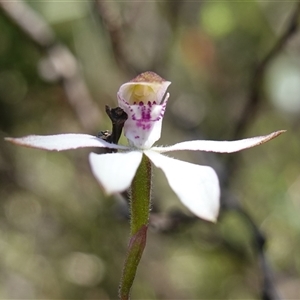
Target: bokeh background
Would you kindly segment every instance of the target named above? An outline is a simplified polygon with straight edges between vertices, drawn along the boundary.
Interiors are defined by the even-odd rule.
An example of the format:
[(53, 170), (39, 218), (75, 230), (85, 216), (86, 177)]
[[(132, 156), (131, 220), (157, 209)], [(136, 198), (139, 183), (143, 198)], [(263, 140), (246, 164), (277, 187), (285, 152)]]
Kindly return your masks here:
[[(156, 170), (154, 176), (152, 225), (132, 293), (132, 299), (255, 299), (275, 299), (273, 285), (282, 298), (299, 300), (300, 290), (300, 150), (299, 127), (300, 105), (300, 54), (299, 1), (123, 1), (0, 1), (0, 8), (0, 251), (0, 299), (116, 299), (129, 233), (126, 205), (119, 197), (106, 198), (92, 175), (87, 159), (90, 149), (54, 153), (14, 146), (4, 141), (7, 136), (17, 137), (32, 134), (87, 133), (96, 135), (101, 130), (110, 129), (109, 120), (104, 111), (104, 105), (117, 106), (116, 95), (119, 86), (144, 71), (151, 70), (172, 82), (160, 143), (166, 145), (185, 140), (198, 139), (228, 140), (267, 134), (278, 129), (287, 129), (285, 134), (267, 144), (235, 154), (174, 153), (175, 157), (196, 163), (210, 165), (216, 169), (222, 182), (222, 212), (218, 224), (212, 224), (193, 218), (173, 194), (161, 172)], [(257, 247), (261, 233), (266, 237), (265, 247)]]

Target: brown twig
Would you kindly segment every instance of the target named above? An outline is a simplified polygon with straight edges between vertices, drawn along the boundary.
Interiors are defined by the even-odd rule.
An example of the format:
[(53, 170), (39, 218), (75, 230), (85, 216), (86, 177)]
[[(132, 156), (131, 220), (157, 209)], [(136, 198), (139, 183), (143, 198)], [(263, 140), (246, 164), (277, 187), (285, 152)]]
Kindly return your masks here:
[(286, 45), (289, 39), (297, 32), (299, 24), (298, 20), (300, 12), (300, 2), (299, 0), (285, 30), (274, 46), (271, 49), (257, 66), (254, 70), (250, 87), (248, 100), (247, 100), (238, 120), (235, 127), (232, 139), (238, 139), (242, 137), (246, 129), (256, 113), (257, 113), (260, 103), (262, 99), (261, 94), (261, 88), (265, 74), (266, 70), (270, 63), (280, 52)]
[[(255, 117), (262, 102), (262, 93), (261, 88), (263, 83), (263, 79), (265, 75), (267, 68), (280, 52), (286, 45), (288, 41), (297, 31), (299, 27), (299, 23), (298, 19), (300, 14), (300, 2), (299, 0), (286, 28), (281, 36), (275, 44), (262, 60), (256, 67), (253, 73), (252, 79), (250, 84), (248, 101), (247, 100), (241, 113), (239, 118), (235, 124), (233, 134), (231, 138), (232, 140), (236, 140), (242, 138), (246, 130), (251, 123)], [(228, 182), (233, 174), (237, 168), (239, 161), (240, 156), (237, 152), (234, 156), (229, 156), (225, 164), (226, 175), (223, 179), (223, 186), (228, 186)]]
[[(105, 29), (108, 36), (114, 58), (118, 66), (121, 69), (127, 73), (129, 77), (135, 76), (143, 71), (141, 70), (137, 70), (137, 67), (133, 66), (128, 57), (125, 50), (126, 49), (125, 45), (124, 34), (126, 30), (130, 27), (138, 15), (137, 10), (140, 8), (137, 2), (134, 6), (134, 11), (131, 12), (129, 19), (125, 20), (120, 14), (117, 16), (113, 13), (109, 6), (109, 3), (106, 3), (100, 0), (94, 0), (94, 5), (99, 19), (102, 25)], [(142, 4), (142, 2), (138, 3)]]
[(235, 211), (239, 216), (243, 218), (244, 222), (248, 225), (248, 227), (252, 234), (252, 246), (257, 256), (259, 266), (261, 270), (262, 281), (261, 288), (261, 296), (260, 294), (262, 300), (280, 300), (281, 298), (279, 294), (276, 289), (274, 282), (273, 273), (268, 261), (267, 257), (265, 253), (265, 248), (267, 239), (265, 235), (259, 228), (253, 220), (253, 219), (240, 205), (235, 197), (229, 194), (223, 193), (222, 206), (223, 204), (221, 217), (228, 211)]
[(93, 101), (91, 97), (84, 81), (80, 73), (79, 65), (75, 57), (66, 46), (59, 43), (52, 29), (42, 17), (28, 5), (25, 2), (21, 1), (0, 1), (0, 7), (9, 19), (31, 40), (46, 54), (39, 65), (40, 71), (45, 79), (57, 81), (61, 83), (67, 96), (68, 102), (77, 115), (82, 126), (86, 131), (94, 130), (102, 116), (100, 111)]
[[(241, 138), (255, 116), (262, 101), (261, 88), (267, 67), (286, 45), (288, 41), (297, 31), (299, 26), (300, 0), (296, 6), (294, 11), (285, 30), (277, 42), (260, 63), (258, 64), (253, 73), (252, 79), (249, 91), (249, 97), (236, 124), (232, 138), (233, 140)], [(276, 290), (271, 269), (267, 260), (265, 253), (265, 246), (266, 238), (252, 219), (252, 217), (239, 206), (237, 201), (233, 201), (230, 197), (223, 197), (222, 202), (223, 210), (236, 210), (245, 220), (250, 226), (253, 236), (253, 246), (257, 253), (259, 263), (263, 277), (262, 282), (262, 289), (261, 298), (264, 300), (278, 300), (280, 297)], [(229, 157), (225, 164), (225, 175), (222, 179), (221, 185), (223, 190), (227, 189), (233, 174), (237, 167), (240, 155), (235, 155)]]

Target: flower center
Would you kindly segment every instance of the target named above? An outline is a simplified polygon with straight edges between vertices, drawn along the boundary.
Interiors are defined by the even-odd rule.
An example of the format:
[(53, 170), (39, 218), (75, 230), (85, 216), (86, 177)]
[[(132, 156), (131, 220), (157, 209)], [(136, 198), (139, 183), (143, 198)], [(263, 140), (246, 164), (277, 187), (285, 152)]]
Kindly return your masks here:
[(129, 98), (128, 98), (130, 106), (131, 105), (140, 104), (141, 102), (144, 104), (150, 103), (155, 104), (157, 100), (157, 94), (155, 90), (152, 86), (141, 84), (136, 84), (131, 87), (131, 94)]

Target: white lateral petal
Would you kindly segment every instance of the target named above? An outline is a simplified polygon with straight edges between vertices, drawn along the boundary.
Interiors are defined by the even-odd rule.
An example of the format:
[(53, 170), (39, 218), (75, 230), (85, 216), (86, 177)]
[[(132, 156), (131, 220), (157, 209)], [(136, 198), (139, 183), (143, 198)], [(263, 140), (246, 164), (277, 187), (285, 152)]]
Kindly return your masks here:
[(245, 149), (260, 145), (271, 140), (276, 137), (285, 132), (285, 130), (279, 130), (281, 131), (274, 132), (268, 135), (256, 137), (233, 141), (216, 141), (204, 140), (188, 141), (175, 144), (171, 146), (163, 147), (153, 147), (152, 150), (162, 153), (166, 152), (175, 151), (185, 150), (200, 151), (217, 152), (222, 153), (230, 153), (239, 151)]
[(149, 150), (144, 152), (157, 168), (161, 168), (165, 175), (171, 187), (183, 204), (191, 210), (197, 216), (206, 220), (212, 221), (216, 221), (218, 215), (220, 203), (220, 190), (218, 178), (214, 170), (208, 166), (202, 166), (174, 159)]
[(94, 175), (100, 184), (108, 195), (121, 192), (126, 190), (130, 185), (133, 179), (139, 165), (141, 161), (143, 153), (139, 151), (131, 151), (129, 152), (122, 153), (100, 154), (90, 153), (89, 158), (92, 171)]
[(128, 149), (128, 147), (118, 145), (109, 143), (101, 139), (91, 135), (85, 134), (59, 134), (57, 135), (48, 135), (46, 136), (32, 135), (19, 138), (6, 138), (4, 139), (15, 144), (27, 147), (43, 149), (48, 150), (54, 150), (59, 151), (64, 150), (81, 148), (86, 147), (97, 147), (117, 149)]

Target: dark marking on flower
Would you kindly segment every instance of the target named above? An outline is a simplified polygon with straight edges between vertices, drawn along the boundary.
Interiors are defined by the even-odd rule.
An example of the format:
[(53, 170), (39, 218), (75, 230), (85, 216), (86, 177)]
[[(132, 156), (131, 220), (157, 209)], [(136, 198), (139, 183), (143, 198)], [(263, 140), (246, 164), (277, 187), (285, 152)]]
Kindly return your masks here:
[(152, 112), (151, 108), (147, 108), (144, 104), (141, 108), (141, 120), (146, 121), (150, 121), (151, 119), (151, 110)]
[(153, 121), (147, 121), (139, 120), (136, 122), (136, 126), (142, 129), (143, 130), (149, 130), (151, 129), (153, 125)]

